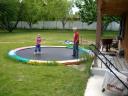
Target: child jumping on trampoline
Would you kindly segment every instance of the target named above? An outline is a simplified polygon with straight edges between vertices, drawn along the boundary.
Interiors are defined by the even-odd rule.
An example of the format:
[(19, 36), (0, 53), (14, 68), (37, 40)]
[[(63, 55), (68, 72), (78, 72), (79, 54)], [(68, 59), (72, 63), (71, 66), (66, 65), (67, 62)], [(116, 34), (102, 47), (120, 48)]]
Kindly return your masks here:
[(41, 53), (41, 42), (42, 40), (40, 34), (38, 34), (36, 38), (36, 42), (35, 49), (35, 54)]

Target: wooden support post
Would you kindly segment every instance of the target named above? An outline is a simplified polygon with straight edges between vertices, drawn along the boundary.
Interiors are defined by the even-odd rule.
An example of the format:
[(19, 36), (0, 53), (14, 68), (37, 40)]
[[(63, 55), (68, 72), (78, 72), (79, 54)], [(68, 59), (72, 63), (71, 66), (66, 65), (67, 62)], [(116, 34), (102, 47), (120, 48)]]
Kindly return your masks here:
[(102, 15), (101, 10), (102, 0), (97, 0), (97, 22), (96, 35), (96, 47), (99, 48), (100, 46), (101, 35), (102, 27)]
[[(97, 21), (96, 34), (96, 47), (99, 48), (100, 46), (101, 35), (102, 27), (102, 15), (101, 10), (102, 0), (97, 0)], [(94, 67), (97, 67), (98, 66), (97, 61), (97, 57), (95, 55), (94, 60)]]

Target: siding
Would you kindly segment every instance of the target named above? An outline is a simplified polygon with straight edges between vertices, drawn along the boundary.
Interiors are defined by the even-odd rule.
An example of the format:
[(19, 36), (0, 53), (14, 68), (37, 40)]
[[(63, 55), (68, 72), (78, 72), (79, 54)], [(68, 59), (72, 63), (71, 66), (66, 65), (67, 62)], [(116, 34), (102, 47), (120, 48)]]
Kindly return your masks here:
[(122, 43), (122, 47), (124, 48), (125, 52), (125, 57), (128, 63), (128, 15), (127, 13), (126, 20), (125, 29), (125, 33), (124, 38), (121, 43)]

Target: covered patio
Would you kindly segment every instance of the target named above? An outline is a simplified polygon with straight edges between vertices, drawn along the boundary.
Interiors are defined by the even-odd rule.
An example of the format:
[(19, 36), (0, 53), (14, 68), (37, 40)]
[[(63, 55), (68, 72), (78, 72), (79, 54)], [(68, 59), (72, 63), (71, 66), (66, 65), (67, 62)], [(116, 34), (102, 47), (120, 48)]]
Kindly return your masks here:
[[(108, 69), (103, 62), (104, 62), (112, 69), (114, 69), (108, 61), (109, 61), (116, 67), (119, 72), (126, 72), (128, 73), (128, 38), (128, 0), (97, 0), (97, 22), (96, 39), (96, 46), (100, 52), (96, 52), (97, 56), (96, 56), (91, 68), (92, 73), (93, 75), (91, 76), (87, 85), (87, 89), (85, 91), (85, 95), (83, 96), (126, 96), (124, 95), (117, 95), (110, 93), (103, 92), (103, 84), (106, 78), (105, 76), (106, 74), (106, 70), (108, 70)], [(101, 48), (101, 43), (100, 43), (102, 39), (102, 17), (107, 15), (108, 16), (118, 16), (122, 18), (123, 16), (123, 24), (122, 26), (120, 22), (120, 24), (121, 26), (118, 38), (118, 47), (115, 52), (111, 47), (109, 51), (106, 46), (106, 49), (104, 49), (103, 46)], [(107, 62), (105, 58), (104, 59), (104, 55), (108, 60)], [(124, 76), (127, 78), (128, 75), (126, 75)], [(108, 87), (111, 89), (113, 86)], [(110, 73), (112, 72), (109, 69)], [(117, 88), (116, 86), (113, 87)], [(109, 42), (108, 46), (110, 44)], [(100, 58), (100, 59), (98, 58), (99, 56)], [(108, 37), (107, 39), (109, 39)], [(117, 84), (118, 86), (118, 83)]]
[(125, 54), (124, 58), (128, 61), (128, 37), (127, 39), (128, 33), (128, 0), (97, 0), (97, 23), (96, 38), (96, 45), (99, 49), (100, 45), (100, 43), (102, 36), (102, 23), (103, 25), (102, 20), (103, 16), (118, 16), (122, 18), (123, 16), (123, 24), (120, 26), (124, 28), (120, 28), (119, 37), (118, 35), (119, 39), (118, 37), (119, 43), (118, 49), (119, 51), (122, 47), (123, 48), (125, 53), (124, 56)]

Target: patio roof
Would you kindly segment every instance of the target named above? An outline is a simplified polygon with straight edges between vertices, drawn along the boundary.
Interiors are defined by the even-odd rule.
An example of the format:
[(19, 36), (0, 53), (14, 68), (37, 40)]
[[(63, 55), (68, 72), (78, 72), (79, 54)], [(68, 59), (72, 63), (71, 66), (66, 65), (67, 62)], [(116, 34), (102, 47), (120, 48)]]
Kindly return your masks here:
[(102, 2), (101, 5), (101, 13), (105, 15), (107, 14), (108, 15), (117, 15), (117, 16), (121, 15), (125, 13), (128, 13), (128, 0), (99, 0)]

